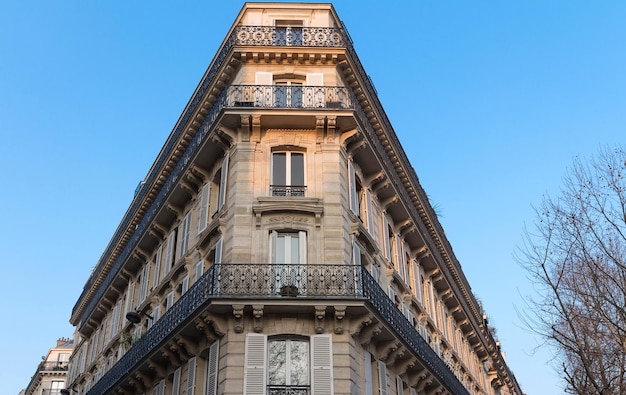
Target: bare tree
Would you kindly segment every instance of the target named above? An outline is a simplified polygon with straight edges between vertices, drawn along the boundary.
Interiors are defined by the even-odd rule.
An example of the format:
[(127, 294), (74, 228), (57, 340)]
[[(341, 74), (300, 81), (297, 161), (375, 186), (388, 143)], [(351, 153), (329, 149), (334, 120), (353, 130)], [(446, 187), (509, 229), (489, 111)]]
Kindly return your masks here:
[(597, 157), (590, 160), (576, 159), (564, 178), (564, 184), (558, 198), (544, 197), (541, 207), (536, 207), (535, 229), (527, 232), (519, 259), (529, 273), (538, 292), (528, 299), (527, 324), (557, 350), (557, 358), (562, 369), (566, 392), (580, 395), (596, 394), (601, 395), (626, 394), (626, 153), (623, 148), (603, 148)]

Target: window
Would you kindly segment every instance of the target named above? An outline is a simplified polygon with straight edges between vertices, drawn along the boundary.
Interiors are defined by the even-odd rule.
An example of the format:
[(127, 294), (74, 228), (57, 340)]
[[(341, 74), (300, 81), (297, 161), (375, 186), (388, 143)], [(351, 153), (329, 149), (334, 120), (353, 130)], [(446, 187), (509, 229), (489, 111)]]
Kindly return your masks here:
[(217, 395), (217, 375), (218, 371), (219, 351), (219, 341), (216, 341), (211, 344), (207, 358), (205, 380), (205, 395)]
[(297, 46), (303, 44), (303, 21), (299, 20), (276, 20), (275, 23), (275, 45), (286, 46)]
[(288, 339), (270, 339), (268, 342), (268, 384), (270, 392), (278, 390), (282, 392), (288, 388), (292, 389), (305, 388), (309, 385), (309, 345), (308, 340), (296, 339)]
[(155, 268), (152, 288), (154, 289), (158, 286), (160, 278), (160, 273), (162, 254), (162, 246), (159, 246), (156, 252), (155, 257)]
[(219, 172), (219, 179), (215, 181), (217, 181), (217, 185), (219, 185), (219, 189), (217, 207), (217, 212), (219, 212), (222, 208), (225, 203), (226, 199), (226, 192), (228, 171), (229, 161), (229, 157), (230, 156), (226, 155), (223, 160), (221, 168)]
[(273, 271), (271, 278), (275, 278), (274, 289), (274, 293), (280, 293), (286, 296), (296, 296), (303, 291), (300, 277), (301, 273), (301, 265), (306, 263), (306, 232), (302, 231), (272, 231), (270, 248)]
[(173, 266), (174, 260), (174, 251), (176, 243), (175, 244), (176, 236), (176, 228), (170, 232), (167, 241), (165, 255), (164, 269), (164, 273), (169, 273), (169, 272)]
[(273, 152), (271, 164), (272, 168), (271, 186), (270, 186), (272, 196), (304, 196), (306, 188), (305, 184), (304, 165), (304, 154), (301, 152), (295, 152), (288, 151), (284, 152)]
[(246, 337), (244, 364), (244, 395), (285, 394), (283, 393), (320, 395), (333, 393), (332, 360), (332, 343), (331, 336), (326, 334), (307, 337), (278, 336), (269, 338), (264, 334), (250, 333)]
[(299, 108), (303, 106), (303, 83), (300, 81), (279, 81), (275, 81), (274, 94), (274, 107)]

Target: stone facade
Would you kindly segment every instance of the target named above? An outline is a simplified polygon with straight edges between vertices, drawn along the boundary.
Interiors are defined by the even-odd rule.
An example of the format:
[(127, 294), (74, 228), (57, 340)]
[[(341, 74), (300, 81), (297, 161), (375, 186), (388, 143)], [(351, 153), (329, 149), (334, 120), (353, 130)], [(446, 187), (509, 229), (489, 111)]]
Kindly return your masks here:
[(326, 394), (522, 394), (508, 368), (437, 219), (361, 65), (344, 28), (331, 4), (281, 3), (246, 3), (140, 188), (72, 311), (71, 321), (76, 328), (68, 385), (79, 394)]

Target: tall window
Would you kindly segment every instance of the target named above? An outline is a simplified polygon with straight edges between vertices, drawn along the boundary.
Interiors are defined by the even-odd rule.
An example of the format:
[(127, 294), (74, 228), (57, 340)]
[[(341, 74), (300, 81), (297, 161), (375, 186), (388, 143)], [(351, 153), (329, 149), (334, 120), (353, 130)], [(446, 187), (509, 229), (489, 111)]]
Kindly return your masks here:
[(271, 338), (268, 342), (268, 385), (270, 393), (284, 393), (288, 389), (292, 390), (288, 393), (299, 393), (292, 391), (300, 389), (307, 389), (309, 384), (309, 345), (308, 340), (294, 338), (276, 339)]
[(250, 333), (246, 335), (244, 363), (244, 395), (276, 395), (281, 394), (304, 395), (325, 395), (333, 393), (332, 337), (328, 334), (314, 335), (309, 338), (290, 336), (284, 336), (268, 337), (262, 334)]
[(272, 161), (271, 163), (272, 169), (271, 190), (272, 196), (304, 196), (306, 187), (305, 183), (304, 164), (304, 154), (299, 152), (284, 151), (286, 152), (274, 152), (272, 155)]
[(274, 94), (274, 106), (279, 107), (298, 108), (303, 106), (303, 83), (300, 81), (282, 81), (275, 81)]
[(306, 232), (302, 231), (271, 231), (271, 261), (274, 263), (271, 276), (273, 280), (273, 292), (288, 296), (296, 296), (304, 291), (305, 282), (301, 277), (302, 268), (301, 265), (306, 263)]

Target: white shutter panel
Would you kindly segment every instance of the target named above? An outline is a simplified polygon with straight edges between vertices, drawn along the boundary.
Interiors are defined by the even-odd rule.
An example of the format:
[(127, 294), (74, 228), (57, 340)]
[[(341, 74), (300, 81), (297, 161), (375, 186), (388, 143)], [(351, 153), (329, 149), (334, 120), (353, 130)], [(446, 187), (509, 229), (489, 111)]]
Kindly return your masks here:
[(324, 75), (323, 73), (308, 73), (306, 76), (306, 85), (309, 86), (315, 86), (320, 87), (324, 85), (323, 79)]
[(179, 395), (180, 389), (181, 369), (180, 367), (174, 371), (172, 387), (172, 394), (170, 395)]
[(244, 370), (244, 395), (266, 395), (266, 366), (267, 344), (267, 336), (255, 333), (250, 333), (246, 335)]
[(373, 395), (373, 384), (372, 369), (372, 365), (371, 354), (367, 351), (363, 350), (364, 356), (363, 362), (364, 369), (365, 391), (364, 395)]
[(305, 103), (307, 107), (324, 107), (326, 103), (324, 88), (320, 88), (324, 85), (323, 79), (324, 73), (308, 73), (306, 76), (306, 85), (312, 88), (306, 88), (308, 93), (304, 96), (306, 101)]
[(217, 211), (221, 210), (225, 202), (226, 196), (227, 179), (228, 173), (229, 157), (230, 156), (226, 155), (222, 163), (221, 173), (220, 186)]
[(189, 287), (189, 276), (187, 275), (182, 279), (181, 290), (181, 295), (187, 292)]
[(153, 283), (153, 289), (157, 287), (159, 283), (160, 277), (161, 260), (162, 256), (162, 246), (159, 246), (156, 253), (155, 260), (155, 269)]
[(396, 376), (396, 389), (397, 395), (403, 395), (403, 382), (400, 376)]
[(193, 395), (194, 393), (195, 382), (196, 364), (196, 357), (189, 358), (188, 365), (186, 392), (186, 395)]
[(382, 395), (388, 395), (387, 373), (386, 365), (381, 361), (378, 361), (378, 365), (379, 387), (379, 394)]
[(391, 246), (390, 239), (389, 226), (388, 221), (385, 215), (383, 215), (384, 239), (385, 252), (385, 256), (387, 260), (391, 262)]
[(360, 266), (361, 264), (361, 253), (360, 248), (356, 242), (353, 242), (352, 255), (352, 264), (356, 266)]
[(255, 74), (255, 85), (272, 85), (273, 83), (273, 74), (270, 72), (257, 71)]
[(198, 233), (201, 233), (208, 225), (209, 204), (210, 192), (211, 185), (208, 181), (202, 188), (200, 194), (200, 209), (198, 225)]
[(215, 253), (214, 264), (219, 264), (221, 263), (222, 255), (222, 238), (220, 237), (217, 241), (215, 247)]
[(175, 229), (170, 232), (168, 237), (166, 249), (165, 260), (165, 264), (164, 273), (168, 273), (172, 267), (173, 263), (175, 245), (176, 235), (176, 231)]
[(356, 177), (354, 167), (352, 160), (348, 160), (348, 170), (349, 192), (349, 203), (350, 209), (355, 215), (359, 216), (358, 210), (356, 184)]
[(374, 237), (374, 224), (372, 208), (371, 197), (371, 193), (369, 189), (365, 189), (365, 204), (366, 214), (367, 228), (369, 233)]
[(152, 315), (154, 319), (154, 322), (158, 321), (161, 315), (161, 306), (160, 304), (156, 306), (155, 307), (153, 311)]
[(311, 361), (311, 395), (333, 395), (333, 366), (332, 343), (332, 338), (330, 334), (311, 335), (311, 348), (312, 352)]
[(196, 282), (199, 280), (203, 273), (204, 269), (204, 264), (203, 260), (201, 260), (196, 264), (195, 269), (195, 280)]
[(128, 289), (126, 297), (126, 304), (124, 313), (126, 314), (127, 313), (131, 311), (133, 302), (135, 288), (135, 284), (136, 283), (133, 282), (129, 283)]
[(153, 391), (153, 395), (164, 395), (165, 393), (165, 380), (161, 380), (154, 388)]
[(166, 303), (166, 311), (170, 309), (174, 303), (174, 292), (172, 291), (167, 294)]
[(219, 340), (212, 343), (209, 349), (207, 364), (207, 372), (205, 380), (205, 395), (217, 395), (217, 375), (218, 371), (219, 351)]
[(410, 395), (417, 395), (415, 388), (410, 388)]
[(299, 239), (299, 264), (306, 264), (307, 262), (307, 251), (306, 236), (306, 232), (302, 231), (299, 231), (298, 235)]
[(179, 236), (178, 244), (176, 252), (176, 257), (177, 259), (185, 255), (188, 246), (190, 226), (190, 219), (191, 211), (189, 211), (184, 217), (179, 228), (180, 229)]

